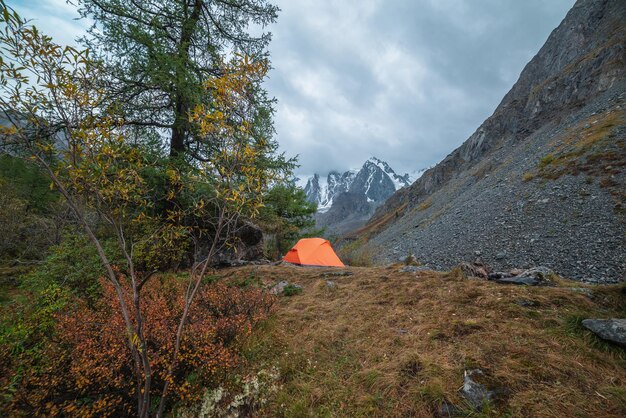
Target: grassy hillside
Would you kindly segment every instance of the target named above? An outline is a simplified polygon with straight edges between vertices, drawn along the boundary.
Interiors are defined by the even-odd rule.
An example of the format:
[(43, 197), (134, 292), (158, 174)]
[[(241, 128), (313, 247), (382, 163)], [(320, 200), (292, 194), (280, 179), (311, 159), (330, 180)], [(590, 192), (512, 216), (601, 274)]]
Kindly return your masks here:
[[(623, 316), (626, 311), (625, 286), (583, 287), (578, 283), (558, 279), (556, 287), (519, 287), (466, 278), (458, 271), (447, 273), (428, 272), (400, 273), (399, 266), (347, 269), (351, 276), (324, 276), (332, 270), (291, 267), (256, 266), (222, 271), (222, 277), (237, 284), (272, 285), (281, 280), (301, 285), (304, 291), (293, 296), (280, 298), (278, 310), (274, 317), (253, 335), (246, 348), (246, 357), (251, 364), (264, 369), (279, 367), (278, 388), (260, 412), (259, 416), (447, 416), (451, 414), (462, 416), (624, 416), (626, 412), (626, 353), (621, 349), (604, 342), (580, 326), (581, 319), (592, 317), (605, 318)], [(465, 370), (483, 370), (480, 382), (495, 393), (494, 400), (483, 405), (481, 412), (476, 411), (461, 394)], [(334, 282), (334, 288), (329, 287), (327, 280)]]

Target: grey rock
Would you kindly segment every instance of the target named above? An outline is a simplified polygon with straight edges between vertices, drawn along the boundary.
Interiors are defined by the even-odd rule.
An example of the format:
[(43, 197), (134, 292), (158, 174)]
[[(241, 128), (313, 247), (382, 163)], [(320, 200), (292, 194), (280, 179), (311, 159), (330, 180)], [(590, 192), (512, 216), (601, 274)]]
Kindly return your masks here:
[(285, 287), (289, 285), (289, 282), (285, 281), (281, 281), (275, 285), (270, 289), (270, 293), (275, 294), (281, 294), (284, 290)]
[(215, 257), (216, 264), (224, 266), (239, 266), (248, 264), (252, 261), (257, 261), (263, 259), (264, 249), (264, 241), (263, 230), (258, 226), (250, 222), (246, 221), (237, 226), (236, 239), (236, 244), (232, 247), (220, 251)]
[(552, 279), (555, 275), (554, 271), (546, 267), (541, 266), (528, 269), (513, 278), (520, 279), (530, 279), (534, 280), (535, 284), (533, 285), (539, 285), (548, 286), (553, 284)]
[(289, 286), (293, 286), (295, 288), (302, 289), (302, 286), (301, 286), (297, 284), (290, 284), (289, 282), (285, 281), (281, 281), (278, 283), (270, 289), (270, 293), (276, 295), (282, 294), (284, 291), (285, 287)]
[(485, 403), (494, 399), (496, 393), (494, 390), (490, 390), (484, 385), (476, 381), (479, 376), (484, 375), (483, 371), (479, 369), (473, 369), (464, 371), (464, 382), (461, 391), (462, 396), (476, 409), (481, 409)]
[(497, 253), (495, 257), (497, 261), (498, 260), (502, 260), (506, 258), (506, 253), (504, 252), (500, 252), (498, 253)]
[(535, 267), (524, 271), (517, 276), (507, 277), (494, 277), (494, 280), (499, 283), (506, 284), (537, 286), (551, 286), (555, 283), (551, 280), (555, 274), (551, 269), (544, 267)]
[(603, 339), (622, 346), (626, 348), (626, 319), (586, 319), (582, 321), (582, 325)]
[(326, 287), (330, 290), (335, 290), (337, 287), (337, 283), (331, 280), (326, 280)]

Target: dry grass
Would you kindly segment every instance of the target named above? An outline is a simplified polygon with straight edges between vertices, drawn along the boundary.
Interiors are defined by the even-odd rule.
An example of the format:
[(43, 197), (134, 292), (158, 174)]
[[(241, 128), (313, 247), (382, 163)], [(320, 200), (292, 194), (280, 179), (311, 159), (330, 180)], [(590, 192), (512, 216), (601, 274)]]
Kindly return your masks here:
[(556, 179), (566, 174), (577, 175), (583, 172), (589, 175), (602, 176), (617, 174), (626, 166), (626, 151), (624, 142), (616, 139), (615, 134), (615, 129), (626, 124), (626, 111), (611, 111), (585, 119), (573, 128), (567, 129), (563, 137), (558, 137), (553, 140), (561, 139), (561, 143), (553, 152), (543, 157), (538, 164), (539, 176), (549, 179)]
[[(594, 287), (594, 300), (573, 291), (569, 287), (584, 287), (577, 283), (564, 281), (551, 288), (518, 287), (467, 279), (458, 271), (446, 274), (433, 272), (399, 273), (398, 267), (349, 268), (353, 276), (330, 278), (337, 283), (337, 289), (329, 289), (322, 274), (328, 270), (282, 266), (233, 269), (221, 273), (234, 278), (256, 276), (268, 285), (283, 279), (303, 285), (302, 295), (281, 299), (278, 314), (250, 339), (246, 355), (255, 367), (278, 365), (282, 375), (281, 388), (261, 412), (260, 416), (304, 417), (309, 416), (433, 416), (442, 402), (449, 402), (460, 408), (463, 414), (475, 414), (459, 394), (465, 368), (481, 367), (490, 384), (503, 389), (502, 397), (482, 412), (483, 416), (597, 417), (602, 416), (626, 416), (626, 353), (601, 341), (580, 327), (581, 318), (625, 316), (626, 310), (625, 286)], [(521, 299), (534, 302), (535, 306), (528, 308), (515, 303)]]

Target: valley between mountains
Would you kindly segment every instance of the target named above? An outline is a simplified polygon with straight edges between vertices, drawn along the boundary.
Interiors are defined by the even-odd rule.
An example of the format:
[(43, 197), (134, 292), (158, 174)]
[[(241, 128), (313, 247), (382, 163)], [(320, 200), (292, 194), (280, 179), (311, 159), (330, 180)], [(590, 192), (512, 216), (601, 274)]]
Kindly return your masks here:
[[(450, 52), (477, 41), (479, 32), (504, 36), (507, 48), (540, 24), (513, 28), (510, 16), (547, 16), (556, 2), (526, 2), (198, 0), (121, 1), (109, 0), (41, 1), (0, 0), (0, 387), (0, 416), (187, 418), (424, 417), (626, 417), (626, 0), (570, 0), (571, 8), (515, 80), (501, 75), (510, 89), (493, 111), (460, 146), (432, 166), (399, 167), (386, 156), (312, 174), (311, 161), (324, 165), (336, 138), (393, 132), (416, 142), (425, 125), (383, 130), (396, 113), (439, 112), (438, 122), (447, 121), (447, 106), (404, 108), (404, 96), (440, 86), (407, 46), (421, 41), (430, 60), (448, 62)], [(77, 47), (60, 45), (21, 14), (31, 12), (78, 33)], [(283, 143), (311, 148), (305, 176)], [(449, 101), (478, 97), (479, 85), (458, 96), (450, 83), (441, 96)], [(397, 23), (418, 3), (420, 32)], [(356, 158), (383, 156), (383, 141)], [(264, 87), (268, 80), (289, 99), (283, 103)], [(466, 84), (463, 67), (446, 76)], [(495, 84), (497, 71), (477, 72)], [(328, 39), (339, 30), (349, 44)], [(472, 67), (489, 63), (469, 54)], [(380, 120), (369, 120), (381, 100)], [(520, 51), (496, 54), (505, 62)], [(489, 12), (485, 21), (465, 17)], [(71, 13), (84, 25), (72, 27)]]

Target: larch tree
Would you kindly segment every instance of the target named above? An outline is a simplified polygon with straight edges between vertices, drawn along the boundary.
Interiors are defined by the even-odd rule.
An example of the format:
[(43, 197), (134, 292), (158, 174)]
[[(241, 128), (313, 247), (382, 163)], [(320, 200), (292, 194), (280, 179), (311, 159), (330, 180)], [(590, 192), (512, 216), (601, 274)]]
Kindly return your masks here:
[[(115, 293), (124, 325), (126, 342), (131, 355), (130, 361), (136, 381), (137, 416), (148, 417), (154, 410), (154, 397), (158, 398), (156, 416), (165, 415), (171, 385), (179, 363), (179, 351), (192, 306), (215, 254), (232, 243), (241, 218), (254, 218), (263, 204), (263, 190), (280, 175), (280, 169), (273, 166), (275, 144), (261, 135), (257, 135), (259, 112), (255, 97), (268, 69), (268, 61), (237, 54), (227, 63), (219, 61), (219, 76), (209, 77), (199, 85), (198, 100), (185, 112), (186, 124), (193, 126), (199, 139), (211, 145), (211, 151), (195, 163), (170, 166), (165, 172), (171, 187), (167, 190), (169, 200), (186, 203), (171, 208), (165, 217), (152, 211), (151, 184), (146, 179), (146, 171), (164, 169), (154, 163), (153, 150), (128, 140), (129, 130), (119, 104), (100, 81), (107, 76), (107, 66), (94, 59), (89, 51), (60, 46), (27, 22), (0, 0), (0, 105), (9, 122), (0, 128), (0, 146), (39, 165), (49, 177), (51, 184), (64, 198), (82, 229), (96, 249), (105, 271), (105, 276)], [(181, 239), (208, 242), (209, 248), (198, 253), (182, 301), (181, 314), (171, 335), (172, 351), (168, 358), (153, 358), (145, 331), (147, 320), (143, 289), (158, 268), (159, 259), (169, 252), (178, 250)], [(104, 226), (116, 239), (124, 260), (123, 265), (114, 265), (105, 252), (99, 235), (89, 216), (94, 213), (104, 220)], [(168, 365), (160, 387), (153, 387), (155, 362)], [(195, 219), (185, 224), (179, 219)]]
[[(262, 29), (276, 20), (279, 8), (265, 0), (79, 0), (81, 15), (96, 22), (83, 40), (86, 46), (100, 55), (107, 67), (107, 83), (112, 101), (123, 103), (122, 110), (126, 125), (165, 133), (168, 138), (169, 156), (174, 157), (192, 157), (199, 160), (207, 160), (213, 150), (211, 142), (207, 144), (187, 116), (200, 103), (211, 101), (210, 92), (201, 87), (206, 80), (222, 76), (224, 68), (221, 64), (224, 56), (237, 52), (261, 60), (268, 58), (267, 48), (272, 35)], [(272, 102), (263, 89), (257, 88), (253, 104), (260, 109), (257, 128), (255, 133), (269, 140), (273, 132), (271, 120)], [(250, 33), (254, 31), (260, 32), (255, 37)]]

